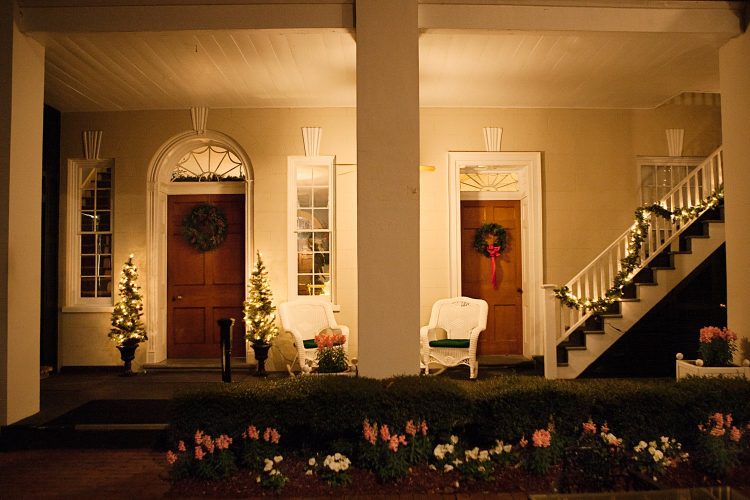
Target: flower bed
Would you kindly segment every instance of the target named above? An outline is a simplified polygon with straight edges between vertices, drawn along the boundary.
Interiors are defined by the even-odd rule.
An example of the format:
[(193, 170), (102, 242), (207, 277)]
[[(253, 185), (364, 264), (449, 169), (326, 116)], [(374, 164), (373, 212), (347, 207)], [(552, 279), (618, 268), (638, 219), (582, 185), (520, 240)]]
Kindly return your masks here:
[[(175, 494), (203, 492), (218, 495), (251, 495), (283, 491), (285, 495), (312, 496), (326, 494), (390, 491), (424, 493), (467, 491), (590, 491), (638, 488), (654, 480), (669, 485), (672, 477), (702, 478), (700, 485), (733, 478), (750, 460), (750, 382), (739, 380), (691, 379), (681, 382), (586, 381), (558, 382), (514, 377), (470, 384), (441, 378), (406, 377), (384, 381), (335, 377), (331, 379), (306, 378), (183, 396), (175, 402), (176, 419), (173, 431), (182, 438), (168, 454), (175, 482)], [(202, 418), (202, 429), (179, 433), (181, 427)], [(638, 483), (634, 476), (647, 479)]]

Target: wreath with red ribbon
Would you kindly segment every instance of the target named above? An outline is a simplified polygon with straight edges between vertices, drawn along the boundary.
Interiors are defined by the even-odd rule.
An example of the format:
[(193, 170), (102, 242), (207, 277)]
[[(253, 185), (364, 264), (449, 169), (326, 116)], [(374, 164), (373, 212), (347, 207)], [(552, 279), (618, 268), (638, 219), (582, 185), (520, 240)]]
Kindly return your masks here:
[[(507, 234), (503, 226), (495, 223), (483, 223), (475, 232), (474, 241), (473, 245), (475, 250), (485, 256), (491, 258), (492, 268), (492, 283), (494, 288), (497, 288), (496, 267), (496, 257), (501, 256), (507, 247)], [(492, 237), (493, 240), (491, 244), (487, 244), (488, 237)]]
[(187, 242), (201, 252), (204, 252), (216, 249), (222, 244), (226, 237), (228, 226), (227, 219), (222, 209), (216, 205), (206, 204), (200, 204), (193, 207), (183, 220), (182, 229), (182, 233)]

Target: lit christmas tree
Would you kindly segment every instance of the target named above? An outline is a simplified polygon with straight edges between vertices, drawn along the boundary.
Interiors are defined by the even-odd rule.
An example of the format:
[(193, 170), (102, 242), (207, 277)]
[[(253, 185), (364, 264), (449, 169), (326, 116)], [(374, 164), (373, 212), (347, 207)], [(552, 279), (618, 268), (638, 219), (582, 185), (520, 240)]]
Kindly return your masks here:
[(136, 267), (133, 263), (133, 254), (130, 254), (128, 259), (124, 265), (118, 286), (120, 300), (115, 306), (111, 316), (111, 322), (112, 328), (109, 333), (109, 337), (119, 345), (134, 344), (147, 340), (147, 336), (144, 325), (141, 319), (143, 307), (140, 288), (136, 283), (138, 276)]
[(269, 343), (278, 333), (278, 328), (275, 323), (276, 315), (276, 308), (272, 304), (273, 299), (266, 269), (260, 251), (258, 251), (255, 266), (249, 281), (249, 297), (244, 303), (244, 321), (247, 328), (246, 339), (254, 343)]

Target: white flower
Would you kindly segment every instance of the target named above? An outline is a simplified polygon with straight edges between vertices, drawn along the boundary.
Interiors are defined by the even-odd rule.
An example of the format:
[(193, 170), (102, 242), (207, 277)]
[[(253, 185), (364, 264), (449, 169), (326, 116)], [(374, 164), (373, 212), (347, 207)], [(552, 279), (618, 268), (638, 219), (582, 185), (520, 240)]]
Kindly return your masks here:
[(503, 446), (503, 451), (507, 453), (510, 453), (512, 449), (512, 445), (510, 444)]
[(462, 464), (463, 462), (459, 459), (455, 459), (452, 463), (456, 466), (458, 466)]
[(259, 476), (256, 477), (256, 482), (259, 483), (261, 482), (261, 477)]
[(482, 462), (490, 460), (489, 452), (486, 450), (482, 450), (479, 454), (479, 461)]
[(459, 440), (457, 436), (453, 435), (450, 436), (450, 441), (453, 445), (457, 444)]
[(273, 459), (275, 463), (279, 463), (283, 460), (283, 456), (278, 455), (280, 456), (275, 456), (274, 459)]
[(659, 450), (655, 450), (654, 455), (654, 460), (657, 461), (662, 460), (660, 459), (664, 458), (663, 452)]
[(313, 457), (308, 460), (308, 465), (311, 466), (311, 467), (316, 465), (316, 459)]
[(311, 470), (307, 470), (305, 473), (305, 475), (311, 476), (313, 475), (313, 471)]
[(268, 472), (272, 470), (273, 468), (274, 463), (272, 460), (268, 459), (264, 459), (264, 472)]
[(444, 446), (442, 445), (437, 445), (434, 450), (433, 453), (436, 458), (440, 460), (444, 459), (446, 451)]
[(334, 454), (334, 460), (338, 460), (337, 461), (341, 459), (342, 455), (338, 452)]
[(449, 464), (445, 464), (444, 467), (444, 472), (451, 472), (454, 468), (453, 466)]
[(437, 470), (436, 466), (434, 464), (430, 464), (428, 468), (433, 471)]

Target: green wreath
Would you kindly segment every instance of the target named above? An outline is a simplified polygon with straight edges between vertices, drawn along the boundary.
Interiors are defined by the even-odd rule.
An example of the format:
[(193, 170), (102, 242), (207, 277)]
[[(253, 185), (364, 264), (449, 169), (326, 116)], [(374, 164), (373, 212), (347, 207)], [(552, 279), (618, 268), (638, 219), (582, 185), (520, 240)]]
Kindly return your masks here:
[(204, 204), (200, 204), (193, 207), (191, 211), (184, 217), (182, 225), (182, 233), (187, 242), (201, 252), (204, 252), (216, 249), (222, 244), (226, 237), (228, 225), (227, 219), (222, 209), (216, 205)]
[(499, 248), (500, 255), (504, 252), (507, 246), (507, 235), (505, 229), (501, 225), (494, 223), (485, 223), (475, 231), (473, 247), (478, 252), (482, 254), (486, 257), (491, 257), (490, 253), (488, 249), (487, 239), (488, 235), (493, 237), (493, 241), (492, 245)]

